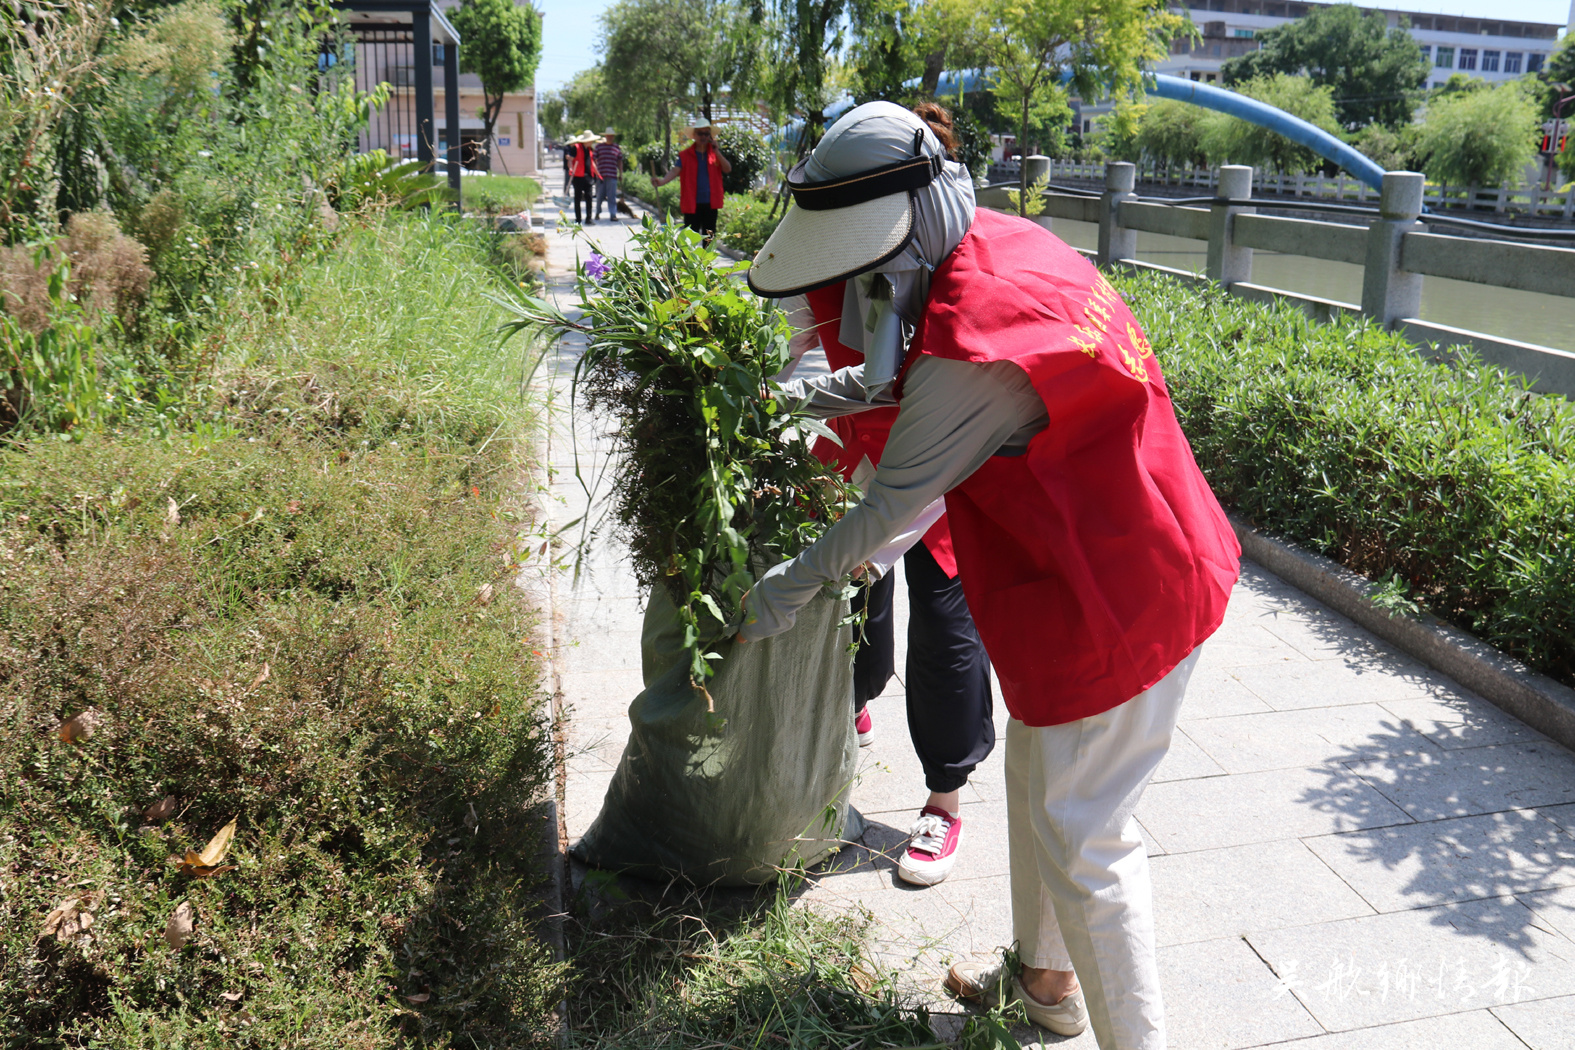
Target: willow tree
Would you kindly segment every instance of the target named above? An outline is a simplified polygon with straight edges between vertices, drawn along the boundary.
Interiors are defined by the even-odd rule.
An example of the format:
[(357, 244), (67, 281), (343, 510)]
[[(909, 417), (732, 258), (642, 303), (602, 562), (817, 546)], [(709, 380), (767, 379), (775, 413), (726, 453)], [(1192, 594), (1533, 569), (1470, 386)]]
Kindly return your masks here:
[[(974, 46), (998, 102), (1019, 119), (1019, 143), (1024, 143), (1031, 127), (1069, 110), (1063, 74), (1070, 74), (1070, 86), (1084, 98), (1122, 94), (1139, 88), (1144, 67), (1167, 54), (1171, 40), (1187, 28), (1187, 18), (1170, 12), (1165, 0), (982, 0), (975, 10)], [(1020, 175), (1020, 210), (1027, 205), (1027, 165)]]
[(462, 72), (478, 74), (483, 92), (483, 108), (480, 114), (485, 130), (485, 141), (490, 145), (494, 140), (494, 130), (505, 95), (524, 90), (532, 85), (539, 62), (542, 46), (542, 15), (529, 2), (517, 3), (513, 0), (465, 0), (448, 15), (461, 38), (460, 67)]

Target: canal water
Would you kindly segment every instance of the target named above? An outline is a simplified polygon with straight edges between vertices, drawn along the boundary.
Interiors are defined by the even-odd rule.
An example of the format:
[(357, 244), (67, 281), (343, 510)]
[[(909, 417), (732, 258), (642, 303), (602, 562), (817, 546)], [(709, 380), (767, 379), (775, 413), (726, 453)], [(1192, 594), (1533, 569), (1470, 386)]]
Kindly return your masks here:
[[(1575, 297), (1552, 296), (1429, 276), (1424, 279), (1421, 314), (1423, 320), (1482, 333), (1575, 352)], [(1360, 304), (1363, 268), (1356, 265), (1255, 250), (1253, 258), (1252, 283), (1351, 304)], [(1138, 260), (1201, 273), (1206, 263), (1206, 242), (1139, 231), (1136, 236)], [(1051, 230), (1071, 246), (1091, 250), (1097, 247), (1098, 226), (1092, 223), (1054, 219)]]

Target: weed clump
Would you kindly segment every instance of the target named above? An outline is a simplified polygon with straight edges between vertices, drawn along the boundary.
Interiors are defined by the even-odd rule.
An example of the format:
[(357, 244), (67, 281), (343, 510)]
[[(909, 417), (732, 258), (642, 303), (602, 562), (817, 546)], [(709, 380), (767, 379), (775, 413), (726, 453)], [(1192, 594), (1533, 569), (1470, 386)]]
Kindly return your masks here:
[[(518, 494), (519, 444), (530, 424), (490, 335), (498, 315), (452, 298), (451, 280), (484, 291), (499, 284), (485, 265), (487, 243), (433, 221), (393, 221), (352, 232), (335, 253), (301, 269), (290, 297), (235, 302), (209, 385), (196, 391), (163, 439), (143, 429), (88, 432), (78, 444), (45, 439), (0, 450), (0, 1009), (9, 1039), (36, 1046), (220, 1045), (330, 1047), (444, 1043), (461, 1029), (484, 1045), (527, 1044), (547, 1030), (560, 974), (537, 930), (543, 795), (552, 749), (534, 640), (537, 612), (516, 586), (530, 513)], [(237, 830), (220, 864), (178, 865), (233, 820)], [(433, 267), (396, 274), (412, 258)]]

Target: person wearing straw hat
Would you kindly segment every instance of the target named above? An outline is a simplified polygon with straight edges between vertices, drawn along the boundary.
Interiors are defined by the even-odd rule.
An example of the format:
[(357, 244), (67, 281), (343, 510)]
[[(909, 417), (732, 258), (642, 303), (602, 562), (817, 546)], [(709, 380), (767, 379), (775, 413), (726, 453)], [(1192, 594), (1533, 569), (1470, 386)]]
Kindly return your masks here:
[[(586, 129), (568, 141), (565, 147), (573, 151), (570, 157), (570, 166), (573, 185), (575, 217), (576, 223), (595, 224), (594, 206), (592, 202), (592, 184), (599, 176), (592, 144), (600, 139), (591, 129)], [(585, 206), (582, 219), (582, 200)]]
[(624, 165), (623, 152), (616, 142), (617, 131), (609, 126), (603, 133), (601, 140), (594, 147), (594, 158), (598, 174), (595, 203), (592, 218), (600, 214), (602, 204), (605, 200), (608, 220), (618, 222), (619, 181)]
[(1010, 875), (1017, 972), (969, 961), (952, 966), (946, 985), (964, 998), (1017, 998), (1032, 1020), (1061, 1035), (1093, 1026), (1101, 1050), (1160, 1050), (1165, 1044), (1146, 849), (1132, 812), (1167, 749), (1199, 647), (1220, 625), (1239, 569), (1239, 546), (1182, 433), (1153, 350), (1120, 295), (1090, 263), (1035, 223), (976, 208), (970, 180), (926, 122), (900, 106), (878, 101), (848, 111), (788, 177), (795, 203), (749, 267), (748, 284), (758, 295), (779, 298), (850, 280), (865, 339), (864, 364), (784, 386), (828, 417), (896, 405), (889, 438), (861, 501), (801, 554), (768, 570), (747, 596), (738, 642), (751, 642), (782, 632), (821, 586), (853, 575), (943, 495), (962, 589), (1010, 713), (1005, 744)]
[(678, 154), (678, 163), (663, 176), (652, 181), (658, 188), (679, 177), (681, 208), (686, 225), (702, 235), (707, 244), (715, 236), (718, 213), (723, 203), (722, 175), (732, 172), (731, 162), (715, 147), (713, 128), (708, 122), (689, 127), (686, 132), (693, 141)]

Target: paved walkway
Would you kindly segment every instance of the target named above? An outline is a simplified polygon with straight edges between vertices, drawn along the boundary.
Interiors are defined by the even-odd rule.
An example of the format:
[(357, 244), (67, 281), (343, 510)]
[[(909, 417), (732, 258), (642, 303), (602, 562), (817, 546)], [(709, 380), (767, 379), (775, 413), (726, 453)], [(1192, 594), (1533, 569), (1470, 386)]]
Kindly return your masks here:
[[(1222, 629), (1208, 644), (1192, 681), (1179, 732), (1137, 814), (1151, 846), (1158, 942), (1172, 1047), (1181, 1050), (1228, 1050), (1289, 1042), (1305, 1050), (1575, 1049), (1575, 756), (1248, 562)], [(988, 759), (964, 793), (965, 845), (952, 878), (938, 887), (916, 890), (895, 879), (893, 859), (926, 792), (907, 737), (901, 676), (871, 707), (877, 734), (852, 799), (872, 824), (859, 846), (845, 851), (801, 898), (803, 907), (865, 907), (875, 917), (881, 958), (931, 998), (946, 961), (1011, 942), (1001, 748)], [(572, 842), (594, 819), (625, 740), (627, 704), (639, 691), (640, 598), (618, 550), (608, 544), (578, 582), (558, 581), (558, 608), (569, 643), (555, 653), (570, 711), (566, 820)], [(555, 521), (569, 522), (584, 510), (573, 459), (605, 447), (604, 428), (556, 412), (550, 441)], [(551, 274), (562, 297), (577, 246), (551, 232)], [(623, 249), (628, 224), (585, 231), (607, 253)], [(576, 348), (565, 343), (550, 381), (562, 389)], [(1044, 1036), (1046, 1045), (1095, 1046), (1089, 1032), (1073, 1041)], [(897, 642), (905, 636), (899, 586)]]

